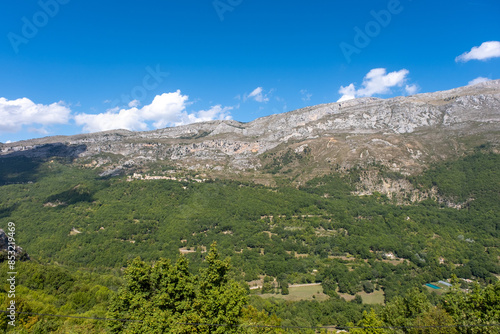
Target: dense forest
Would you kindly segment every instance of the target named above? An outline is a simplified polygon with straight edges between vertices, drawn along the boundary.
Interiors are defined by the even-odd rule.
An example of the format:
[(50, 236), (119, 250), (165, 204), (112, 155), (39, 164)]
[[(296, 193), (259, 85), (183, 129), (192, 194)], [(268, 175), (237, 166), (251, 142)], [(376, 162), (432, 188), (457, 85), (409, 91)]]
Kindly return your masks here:
[[(16, 242), (28, 252), (32, 260), (18, 263), (17, 291), (19, 316), (17, 332), (24, 333), (146, 332), (159, 333), (176, 326), (176, 333), (222, 333), (229, 332), (270, 333), (290, 330), (257, 326), (310, 327), (291, 331), (315, 332), (330, 326), (338, 328), (353, 327), (352, 333), (498, 333), (498, 327), (488, 325), (500, 322), (499, 248), (500, 196), (500, 155), (479, 149), (466, 157), (433, 165), (422, 174), (410, 177), (379, 170), (385, 177), (404, 178), (423, 191), (433, 188), (450, 203), (461, 203), (459, 208), (431, 199), (403, 204), (378, 193), (368, 196), (353, 195), (362, 168), (315, 178), (298, 188), (282, 179), (277, 187), (267, 187), (253, 183), (216, 179), (203, 182), (164, 180), (131, 180), (126, 177), (99, 177), (96, 170), (79, 167), (57, 158), (47, 161), (6, 158), (0, 160), (0, 228), (7, 229), (8, 222), (16, 223)], [(296, 300), (288, 300), (297, 285), (318, 286), (321, 292)], [(42, 316), (33, 313), (136, 320), (128, 323)], [(215, 328), (178, 324), (184, 323), (224, 323), (227, 327)], [(451, 326), (425, 331), (411, 326)], [(1, 295), (6, 310), (8, 287), (4, 286)], [(11, 330), (4, 315), (0, 324), (2, 330)], [(4, 283), (8, 270), (4, 261), (0, 274)], [(370, 296), (380, 296), (380, 302), (370, 302)], [(363, 326), (385, 327), (367, 331)], [(161, 327), (155, 327), (159, 319), (163, 319)], [(472, 323), (482, 327), (466, 327)]]

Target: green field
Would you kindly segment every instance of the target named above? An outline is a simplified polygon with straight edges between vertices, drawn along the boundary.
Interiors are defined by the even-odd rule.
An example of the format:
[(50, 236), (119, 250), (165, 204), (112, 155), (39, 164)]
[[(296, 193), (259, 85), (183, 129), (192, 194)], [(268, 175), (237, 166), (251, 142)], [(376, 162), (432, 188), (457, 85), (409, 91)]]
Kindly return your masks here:
[(372, 293), (368, 294), (364, 292), (357, 293), (362, 297), (363, 300), (363, 303), (368, 304), (384, 304), (384, 295), (383, 291), (379, 290), (381, 291), (376, 291)]
[(309, 285), (305, 286), (296, 286), (298, 287), (290, 286), (288, 295), (274, 294), (265, 294), (259, 295), (263, 298), (272, 298), (272, 297), (281, 299), (289, 301), (312, 300), (323, 301), (329, 299), (329, 296), (323, 293), (321, 285)]
[[(361, 296), (362, 299), (364, 304), (384, 304), (384, 294), (382, 290), (380, 290), (369, 294), (365, 292), (358, 292), (357, 295)], [(339, 295), (347, 301), (353, 300), (356, 296), (348, 294), (343, 294), (339, 293)]]
[[(329, 299), (329, 296), (323, 293), (321, 285), (308, 285), (306, 286), (289, 286), (289, 295), (273, 294), (266, 294), (258, 295), (264, 298), (277, 298), (289, 301), (312, 300), (322, 301)], [(360, 292), (356, 295), (360, 295), (362, 299), (364, 304), (384, 304), (384, 294), (382, 290), (380, 290), (369, 294), (365, 292)], [(339, 293), (339, 295), (347, 301), (353, 300), (355, 296), (348, 294), (343, 294)]]

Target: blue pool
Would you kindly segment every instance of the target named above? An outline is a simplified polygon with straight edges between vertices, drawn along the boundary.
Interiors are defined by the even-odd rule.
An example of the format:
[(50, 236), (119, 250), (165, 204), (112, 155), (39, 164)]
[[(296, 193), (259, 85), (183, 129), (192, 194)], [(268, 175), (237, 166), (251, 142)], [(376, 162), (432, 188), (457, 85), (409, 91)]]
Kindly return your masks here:
[(428, 283), (430, 284), (427, 284), (425, 285), (433, 289), (441, 289), (441, 288), (435, 285)]

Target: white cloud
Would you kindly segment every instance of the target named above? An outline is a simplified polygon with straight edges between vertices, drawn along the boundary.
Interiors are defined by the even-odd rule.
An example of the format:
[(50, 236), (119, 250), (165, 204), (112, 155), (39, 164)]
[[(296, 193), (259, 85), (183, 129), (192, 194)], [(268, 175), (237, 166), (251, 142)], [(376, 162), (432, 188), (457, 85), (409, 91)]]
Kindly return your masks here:
[(390, 88), (396, 86), (402, 86), (409, 72), (408, 70), (404, 69), (386, 74), (386, 68), (377, 68), (372, 70), (364, 77), (362, 85), (365, 87), (357, 91), (359, 96), (372, 96), (376, 94), (386, 94), (390, 93)]
[(405, 85), (405, 90), (409, 95), (413, 95), (418, 92), (419, 88), (417, 85), (413, 84), (409, 85)]
[(128, 105), (130, 108), (134, 107), (138, 107), (140, 105), (140, 101), (136, 99), (133, 100), (128, 103)]
[(312, 94), (307, 91), (309, 90), (303, 89), (301, 90), (300, 91), (300, 92), (302, 96), (302, 100), (305, 102), (310, 101), (312, 96)]
[(354, 85), (354, 84), (351, 83), (351, 84), (345, 87), (343, 86), (339, 89), (339, 93), (342, 94), (341, 98), (336, 102), (341, 102), (353, 99), (357, 98), (356, 97), (356, 89)]
[(105, 113), (95, 114), (89, 114), (83, 113), (75, 115), (74, 119), (77, 125), (83, 126), (84, 131), (89, 132), (95, 132), (116, 129), (126, 129), (135, 131), (147, 129), (147, 125), (143, 120), (138, 109), (136, 107), (131, 109), (122, 109), (117, 112), (114, 110), (110, 110)]
[(484, 82), (488, 81), (492, 80), (491, 79), (484, 77), (478, 77), (468, 82), (468, 85), (473, 85)]
[(269, 100), (268, 95), (263, 93), (263, 89), (262, 87), (258, 87), (252, 91), (246, 98), (253, 98), (255, 101), (260, 102), (268, 102)]
[(200, 122), (204, 122), (214, 120), (227, 120), (231, 119), (230, 111), (234, 107), (222, 107), (221, 105), (217, 105), (212, 107), (208, 110), (202, 110), (188, 115), (189, 123)]
[(65, 124), (69, 121), (71, 110), (65, 106), (63, 102), (53, 103), (49, 105), (36, 104), (27, 98), (22, 98), (14, 100), (8, 100), (5, 98), (0, 98), (0, 132), (15, 132), (21, 130), (22, 126), (36, 124), (46, 126), (57, 124)]
[(500, 41), (489, 41), (487, 42), (483, 42), (479, 47), (475, 46), (468, 52), (466, 52), (459, 56), (454, 60), (457, 62), (466, 62), (472, 60), (485, 60), (493, 58), (500, 57)]
[(186, 106), (191, 105), (188, 101), (189, 97), (181, 94), (180, 89), (175, 92), (158, 95), (153, 99), (152, 103), (141, 108), (133, 107), (129, 109), (120, 109), (116, 108), (108, 110), (106, 113), (96, 114), (86, 114), (84, 113), (75, 115), (75, 121), (77, 125), (83, 126), (85, 132), (95, 132), (116, 129), (126, 129), (134, 131), (141, 131), (149, 129), (148, 122), (152, 122), (153, 128), (162, 128), (168, 126), (175, 126), (218, 119), (231, 119), (230, 111), (233, 107), (223, 107), (219, 105), (214, 106), (207, 110), (203, 110), (191, 113), (186, 112)]
[[(409, 71), (405, 69), (388, 73), (387, 73), (385, 68), (376, 68), (369, 71), (363, 79), (362, 88), (356, 89), (355, 85), (352, 83), (345, 87), (341, 86), (338, 93), (343, 95), (341, 97), (337, 102), (341, 102), (359, 97), (368, 97), (377, 94), (387, 94), (391, 93), (391, 87), (402, 87), (405, 82), (406, 82)], [(417, 89), (410, 86), (406, 86), (410, 89)]]
[(170, 124), (188, 124), (183, 120), (186, 114), (185, 110), (189, 96), (181, 94), (180, 89), (172, 93), (166, 93), (156, 96), (150, 105), (146, 105), (141, 109), (144, 119), (155, 122), (153, 124), (155, 128), (163, 128)]

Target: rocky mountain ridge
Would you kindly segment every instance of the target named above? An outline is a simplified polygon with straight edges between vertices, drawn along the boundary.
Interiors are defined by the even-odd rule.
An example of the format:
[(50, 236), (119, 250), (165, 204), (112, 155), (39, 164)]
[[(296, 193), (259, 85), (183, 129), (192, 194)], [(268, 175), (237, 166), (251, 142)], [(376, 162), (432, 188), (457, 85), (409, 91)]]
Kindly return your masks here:
[[(70, 136), (55, 136), (0, 145), (0, 157), (24, 156), (39, 157), (48, 157), (52, 155), (70, 157), (89, 167), (103, 167), (111, 173), (128, 168), (138, 170), (152, 163), (158, 163), (180, 168), (219, 172), (253, 173), (272, 168), (276, 172), (284, 168), (310, 170), (311, 175), (335, 169), (347, 169), (360, 164), (382, 164), (394, 171), (409, 174), (419, 171), (430, 162), (461, 154), (472, 147), (486, 143), (498, 144), (500, 140), (500, 79), (471, 86), (462, 87), (446, 91), (386, 99), (363, 98), (337, 103), (324, 104), (260, 118), (248, 123), (233, 121), (214, 121), (143, 132), (120, 130)], [(289, 155), (283, 160), (288, 151)]]

